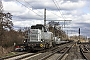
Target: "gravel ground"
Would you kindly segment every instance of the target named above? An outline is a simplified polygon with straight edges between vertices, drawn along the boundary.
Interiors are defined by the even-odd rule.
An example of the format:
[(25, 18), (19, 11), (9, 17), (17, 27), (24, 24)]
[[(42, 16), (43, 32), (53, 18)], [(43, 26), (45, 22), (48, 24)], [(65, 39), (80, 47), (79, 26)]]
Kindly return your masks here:
[(62, 60), (83, 60), (83, 59), (80, 53), (79, 45), (74, 45), (70, 50), (66, 58)]
[(57, 53), (53, 55), (49, 58), (47, 59), (45, 60), (55, 60), (62, 54)]
[(37, 60), (51, 53), (49, 52), (45, 52), (47, 53), (43, 53), (34, 57), (33, 57), (28, 60)]

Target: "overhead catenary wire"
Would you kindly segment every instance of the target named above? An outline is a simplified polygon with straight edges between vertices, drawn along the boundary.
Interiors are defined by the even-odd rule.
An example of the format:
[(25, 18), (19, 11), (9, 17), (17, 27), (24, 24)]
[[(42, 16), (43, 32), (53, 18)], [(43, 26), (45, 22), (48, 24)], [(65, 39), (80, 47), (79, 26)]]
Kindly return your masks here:
[[(32, 5), (25, 0), (23, 0), (23, 1), (33, 8), (34, 8)], [(39, 11), (37, 11), (40, 13), (43, 13)], [(37, 10), (37, 9), (36, 8), (36, 10)]]
[(52, 12), (51, 13), (53, 14), (59, 17), (60, 17), (60, 16)]
[[(20, 1), (16, 0), (18, 2), (23, 5), (24, 7), (28, 8), (30, 10), (39, 16), (43, 18), (42, 16), (35, 12), (35, 11), (31, 10), (31, 9), (19, 1)], [(26, 0), (23, 1), (26, 2), (27, 4), (30, 5), (31, 7), (34, 8), (33, 6), (30, 5), (30, 3), (26, 2)], [(51, 12), (53, 14), (59, 17), (61, 17), (58, 15), (55, 14), (56, 14)], [(38, 12), (42, 13), (39, 10)], [(55, 1), (53, 0), (53, 1)], [(59, 8), (57, 7), (57, 8)], [(57, 6), (57, 5), (56, 5)], [(58, 9), (59, 10), (59, 9)], [(65, 19), (64, 20), (65, 20)]]
[[(68, 21), (66, 20), (65, 19), (65, 18), (61, 12), (60, 9), (60, 7), (56, 0), (54, 0), (56, 1), (52, 0), (55, 5), (57, 8), (59, 12), (64, 20), (64, 28), (65, 26), (65, 21)], [(55, 4), (55, 2), (56, 2), (56, 3)], [(57, 7), (57, 5), (58, 5), (58, 6)]]
[[(60, 11), (60, 7), (56, 5), (59, 3), (56, 4), (54, 0), (52, 0), (55, 5), (57, 8), (63, 19), (65, 20), (62, 14)], [(65, 21), (64, 22), (64, 28), (65, 26)]]
[[(33, 8), (34, 8), (32, 5), (25, 0), (22, 0), (25, 2)], [(50, 11), (51, 13), (59, 17), (60, 17), (60, 16)], [(42, 13), (40, 11), (37, 12)]]
[[(65, 20), (65, 18), (62, 14), (60, 10), (60, 8), (56, 0), (55, 1), (53, 0), (52, 0), (55, 5), (57, 8), (63, 19)], [(56, 3), (54, 2), (56, 1)], [(58, 6), (57, 7), (57, 5), (58, 5)]]
[(33, 12), (38, 16), (42, 18), (43, 18), (43, 17), (34, 11), (32, 10), (28, 7), (19, 1), (17, 0), (16, 1), (21, 4), (25, 7), (32, 11)]

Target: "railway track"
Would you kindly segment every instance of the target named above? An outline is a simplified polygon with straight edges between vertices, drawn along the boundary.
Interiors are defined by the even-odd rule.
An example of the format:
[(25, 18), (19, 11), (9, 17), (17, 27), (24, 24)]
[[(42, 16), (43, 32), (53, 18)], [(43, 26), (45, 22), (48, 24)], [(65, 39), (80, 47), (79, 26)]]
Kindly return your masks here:
[(34, 53), (25, 53), (23, 54), (17, 55), (6, 58), (0, 59), (3, 60), (19, 60), (29, 56), (34, 55)]
[[(72, 45), (70, 46), (66, 47), (68, 46), (63, 47), (62, 45), (62, 47), (58, 47), (58, 49), (56, 49), (51, 53), (50, 54), (45, 56), (40, 59), (37, 60), (61, 60), (64, 55), (68, 52)], [(57, 53), (58, 53), (58, 54), (57, 55)]]
[(11, 56), (7, 56), (2, 58), (0, 58), (0, 60), (8, 59), (13, 57), (25, 54), (27, 54), (27, 52), (12, 52), (14, 53), (18, 53), (16, 54)]
[(89, 60), (90, 60), (90, 51), (84, 46), (86, 45), (80, 45), (80, 51), (82, 55), (84, 58), (84, 59)]
[[(61, 50), (59, 51), (56, 51), (48, 55), (47, 55), (44, 57), (40, 59), (37, 60), (60, 60), (61, 60), (64, 55), (66, 54), (69, 49), (69, 46), (68, 48), (66, 47)], [(56, 54), (58, 53), (57, 57)], [(52, 59), (53, 57), (54, 57), (54, 59)], [(56, 57), (55, 58), (54, 56), (56, 56)], [(64, 50), (66, 51), (63, 51)]]
[[(17, 55), (12, 56), (4, 58), (1, 58), (0, 60), (26, 60), (30, 59), (34, 60), (41, 59), (41, 58), (47, 56), (45, 55), (50, 55), (51, 53), (51, 56), (56, 53), (59, 52), (60, 54), (64, 52), (65, 49), (66, 51), (67, 47), (66, 46), (71, 44), (69, 43), (67, 44), (65, 44), (51, 48), (52, 49), (48, 49), (34, 53), (24, 53)], [(59, 51), (63, 50), (62, 51), (62, 52)]]

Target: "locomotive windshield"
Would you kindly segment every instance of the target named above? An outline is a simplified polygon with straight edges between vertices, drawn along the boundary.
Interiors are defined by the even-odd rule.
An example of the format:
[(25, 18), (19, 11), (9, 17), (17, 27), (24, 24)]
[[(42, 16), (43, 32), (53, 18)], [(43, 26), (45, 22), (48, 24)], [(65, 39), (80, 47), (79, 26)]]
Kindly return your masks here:
[(31, 26), (31, 29), (39, 29), (45, 32), (46, 32), (46, 30), (44, 26), (40, 24), (35, 25)]
[(31, 25), (31, 29), (38, 29), (42, 30), (42, 27), (32, 26)]

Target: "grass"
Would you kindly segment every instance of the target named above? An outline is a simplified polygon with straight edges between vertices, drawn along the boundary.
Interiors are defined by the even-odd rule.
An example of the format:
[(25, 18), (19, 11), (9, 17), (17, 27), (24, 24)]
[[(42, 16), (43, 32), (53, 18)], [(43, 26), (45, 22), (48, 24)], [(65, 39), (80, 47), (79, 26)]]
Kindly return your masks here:
[(12, 56), (18, 54), (17, 52), (11, 52), (5, 55), (0, 56), (0, 58), (2, 58)]

